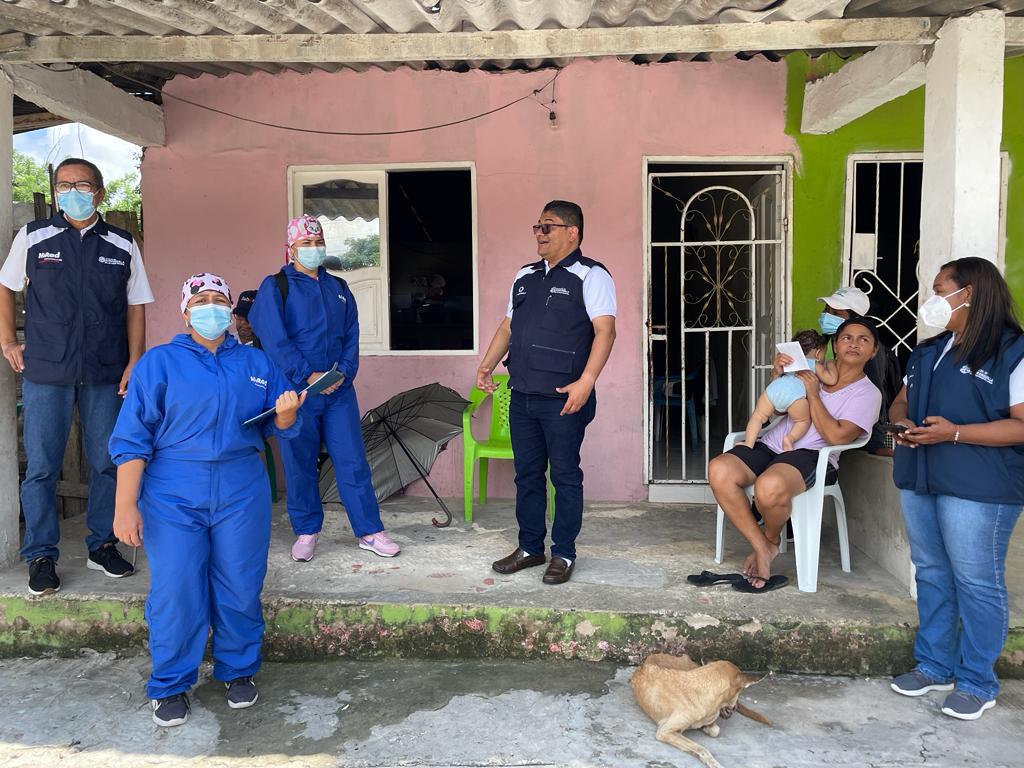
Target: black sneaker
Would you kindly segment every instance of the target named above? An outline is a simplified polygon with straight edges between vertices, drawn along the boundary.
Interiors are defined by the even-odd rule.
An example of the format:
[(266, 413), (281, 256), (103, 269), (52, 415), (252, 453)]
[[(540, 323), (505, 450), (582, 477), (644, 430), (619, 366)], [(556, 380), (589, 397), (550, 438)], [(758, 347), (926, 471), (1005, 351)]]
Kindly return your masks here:
[(151, 700), (151, 705), (153, 709), (152, 719), (159, 727), (171, 727), (181, 725), (187, 721), (190, 711), (189, 700), (186, 693), (180, 693), (164, 698)]
[(253, 679), (250, 675), (249, 677), (241, 677), (226, 683), (227, 693), (227, 702), (229, 707), (233, 709), (240, 709), (249, 707), (256, 703), (258, 696), (258, 692)]
[(89, 569), (103, 571), (109, 578), (120, 578), (128, 576), (134, 573), (134, 568), (120, 554), (114, 544), (110, 543), (90, 552), (86, 564)]
[(29, 592), (34, 595), (42, 595), (55, 593), (60, 590), (61, 583), (56, 571), (56, 563), (53, 558), (42, 556), (36, 558), (29, 563)]

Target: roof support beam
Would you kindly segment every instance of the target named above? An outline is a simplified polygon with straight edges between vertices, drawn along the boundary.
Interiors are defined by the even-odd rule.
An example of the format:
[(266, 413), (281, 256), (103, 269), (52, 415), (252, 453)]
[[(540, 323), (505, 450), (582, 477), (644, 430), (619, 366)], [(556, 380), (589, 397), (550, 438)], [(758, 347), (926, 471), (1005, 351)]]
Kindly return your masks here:
[(806, 85), (801, 130), (804, 134), (828, 134), (882, 105), (925, 84), (926, 63), (931, 49), (925, 46), (890, 45), (881, 46), (844, 66), (836, 73)]
[(96, 129), (142, 146), (161, 146), (166, 141), (162, 108), (125, 93), (98, 76), (80, 69), (61, 71), (50, 70), (31, 64), (7, 64), (1, 68), (14, 83), (14, 91), (18, 96), (70, 121), (80, 122)]
[[(977, 256), (997, 263), (1000, 251), (1001, 145), (1004, 94), (1003, 11), (988, 9), (950, 20), (944, 25), (927, 66), (924, 124), (924, 157), (922, 186), (919, 273), (919, 301), (923, 302), (931, 293), (931, 282), (943, 263), (967, 256)], [(926, 328), (919, 326), (920, 338), (933, 333)]]
[[(18, 445), (16, 411), (17, 390), (15, 376), (8, 365), (6, 370), (0, 368), (0, 566), (12, 565), (16, 562), (20, 540), (18, 488), (19, 484), (18, 461)], [(12, 187), (8, 181), (12, 174), (13, 140), (13, 87), (10, 79), (0, 70), (0, 179), (4, 179), (0, 186), (0, 252), (7, 253), (11, 243), (12, 225)]]
[[(856, 48), (871, 48), (887, 44), (932, 45), (943, 18), (887, 18), (883, 19), (826, 19), (822, 20), (668, 26), (499, 31), (463, 33), (216, 35), (190, 36), (55, 36), (32, 39), (27, 49), (0, 52), (0, 61), (40, 63), (118, 61), (147, 62), (251, 62), (255, 61), (361, 63), (445, 60), (449, 61), (546, 59), (654, 54)], [(1007, 22), (1007, 42), (1024, 45), (1024, 18), (1019, 24)]]

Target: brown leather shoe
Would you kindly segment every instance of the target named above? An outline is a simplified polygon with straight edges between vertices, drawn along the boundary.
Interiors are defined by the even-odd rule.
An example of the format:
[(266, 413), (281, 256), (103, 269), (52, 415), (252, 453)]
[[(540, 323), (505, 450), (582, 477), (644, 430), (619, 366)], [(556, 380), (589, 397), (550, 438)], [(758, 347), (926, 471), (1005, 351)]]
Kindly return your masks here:
[(575, 562), (569, 563), (564, 559), (557, 556), (553, 556), (542, 578), (543, 583), (548, 584), (559, 584), (564, 583), (570, 580), (573, 570)]
[(526, 568), (533, 567), (546, 563), (546, 557), (544, 554), (536, 555), (529, 555), (518, 547), (513, 553), (506, 557), (492, 563), (493, 570), (502, 574), (512, 574)]

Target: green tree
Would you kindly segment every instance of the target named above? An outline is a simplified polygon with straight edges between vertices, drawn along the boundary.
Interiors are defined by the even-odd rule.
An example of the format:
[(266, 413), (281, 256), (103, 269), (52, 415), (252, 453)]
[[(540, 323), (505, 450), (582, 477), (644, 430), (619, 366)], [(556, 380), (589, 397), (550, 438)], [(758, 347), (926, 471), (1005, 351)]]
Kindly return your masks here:
[(103, 203), (100, 207), (101, 213), (111, 210), (122, 211), (133, 211), (137, 216), (141, 216), (141, 197), (140, 174), (135, 170), (106, 183), (106, 195)]
[(49, 182), (46, 168), (30, 156), (14, 150), (12, 169), (12, 194), (14, 202), (33, 202), (33, 193), (39, 192), (49, 196)]
[(349, 270), (375, 266), (380, 266), (380, 239), (379, 234), (358, 238), (350, 238), (345, 241), (348, 251), (340, 258), (342, 270)]

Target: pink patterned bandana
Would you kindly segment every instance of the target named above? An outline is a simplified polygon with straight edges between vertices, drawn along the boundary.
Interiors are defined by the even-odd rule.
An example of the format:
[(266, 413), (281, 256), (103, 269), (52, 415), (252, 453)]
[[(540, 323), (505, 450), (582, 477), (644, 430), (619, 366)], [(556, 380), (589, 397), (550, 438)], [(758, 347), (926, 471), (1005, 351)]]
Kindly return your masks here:
[(288, 263), (290, 259), (290, 247), (299, 240), (309, 237), (323, 237), (324, 235), (322, 226), (316, 218), (308, 214), (303, 214), (301, 217), (295, 218), (290, 221), (287, 228), (287, 240), (285, 258), (285, 263)]
[(201, 273), (192, 276), (183, 283), (182, 290), (181, 312), (184, 314), (188, 303), (191, 298), (201, 292), (211, 290), (222, 293), (231, 303), (232, 299), (229, 286), (223, 278), (210, 273)]

